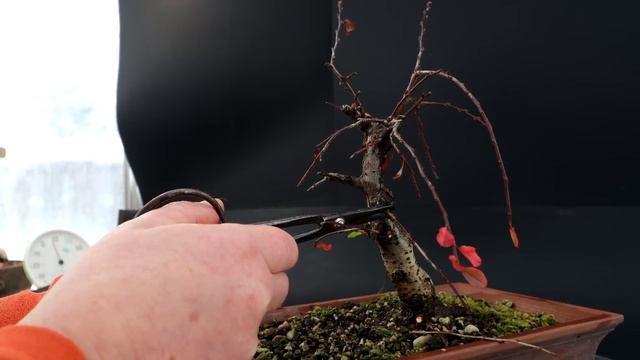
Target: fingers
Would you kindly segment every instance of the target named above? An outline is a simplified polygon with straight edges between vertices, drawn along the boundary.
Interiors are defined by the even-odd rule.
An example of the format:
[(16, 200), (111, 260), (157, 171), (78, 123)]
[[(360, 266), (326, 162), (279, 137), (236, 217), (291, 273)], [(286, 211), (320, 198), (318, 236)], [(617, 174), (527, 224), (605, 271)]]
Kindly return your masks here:
[(290, 234), (276, 227), (261, 225), (253, 225), (248, 227), (252, 233), (252, 240), (255, 244), (262, 254), (270, 270), (274, 274), (289, 270), (296, 264), (298, 257), (298, 247), (295, 241)]
[[(180, 201), (170, 203), (160, 208), (144, 214), (121, 225), (122, 228), (139, 229), (147, 229), (160, 226), (174, 224), (218, 224), (220, 221), (218, 214), (208, 202), (197, 202)], [(218, 199), (215, 200), (224, 208), (224, 204)]]
[(283, 272), (272, 275), (272, 284), (271, 288), (272, 292), (272, 297), (267, 310), (270, 311), (279, 308), (283, 303), (288, 293), (289, 283), (288, 276)]

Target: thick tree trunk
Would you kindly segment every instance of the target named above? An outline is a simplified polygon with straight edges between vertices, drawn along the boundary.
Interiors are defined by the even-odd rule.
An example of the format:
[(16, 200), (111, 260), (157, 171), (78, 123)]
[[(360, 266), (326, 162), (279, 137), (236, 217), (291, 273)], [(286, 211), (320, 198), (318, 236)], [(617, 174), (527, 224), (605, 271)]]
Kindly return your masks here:
[[(413, 249), (413, 241), (410, 235), (394, 216), (390, 218), (372, 223), (370, 230), (370, 235), (379, 247), (387, 274), (395, 286), (401, 299), (415, 310), (431, 309), (436, 301), (434, 285), (430, 277), (417, 263)], [(365, 195), (369, 208), (393, 203), (393, 195), (384, 184), (382, 165), (391, 147), (388, 136), (390, 129), (386, 124), (372, 123), (362, 130), (365, 132), (363, 143), (366, 148), (362, 164), (362, 173), (358, 180)]]

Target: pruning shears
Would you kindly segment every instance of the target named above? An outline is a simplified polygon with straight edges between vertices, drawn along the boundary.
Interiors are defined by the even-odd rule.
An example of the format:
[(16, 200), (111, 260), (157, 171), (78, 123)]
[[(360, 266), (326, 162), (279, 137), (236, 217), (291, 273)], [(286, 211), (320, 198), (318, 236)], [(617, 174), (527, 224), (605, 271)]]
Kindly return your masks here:
[[(335, 233), (356, 230), (360, 229), (357, 226), (376, 220), (384, 219), (388, 217), (388, 213), (394, 209), (394, 205), (385, 205), (376, 207), (332, 214), (326, 215), (312, 214), (314, 215), (304, 215), (272, 220), (252, 223), (258, 225), (267, 225), (282, 228), (289, 228), (307, 225), (315, 225), (316, 228), (298, 234), (292, 235), (298, 244), (315, 239), (319, 239)], [(205, 201), (212, 205), (219, 217), (221, 223), (225, 223), (224, 211), (219, 203), (211, 195), (199, 190), (187, 188), (171, 190), (163, 193), (154, 198), (146, 204), (136, 213), (135, 217), (147, 212), (161, 207), (169, 203), (179, 201)]]
[(388, 212), (394, 209), (393, 205), (386, 205), (377, 207), (358, 210), (327, 215), (304, 215), (256, 223), (255, 224), (275, 226), (281, 228), (286, 228), (304, 225), (316, 225), (317, 228), (294, 235), (293, 236), (297, 243), (305, 242), (314, 239), (319, 239), (335, 233), (359, 230), (356, 226), (367, 223), (371, 221), (384, 219), (388, 216)]

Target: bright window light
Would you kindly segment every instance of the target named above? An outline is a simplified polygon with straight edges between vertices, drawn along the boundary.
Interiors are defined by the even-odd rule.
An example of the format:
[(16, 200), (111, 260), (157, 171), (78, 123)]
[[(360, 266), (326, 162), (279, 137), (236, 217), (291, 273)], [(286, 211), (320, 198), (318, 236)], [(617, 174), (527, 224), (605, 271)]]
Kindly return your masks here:
[(0, 158), (0, 248), (5, 249), (10, 259), (21, 260), (28, 245), (37, 235), (51, 229), (65, 229), (76, 233), (92, 244), (116, 225), (117, 210), (124, 207), (124, 155), (116, 124), (116, 91), (119, 43), (118, 4), (116, 0), (0, 0), (0, 146), (6, 150), (5, 158)]

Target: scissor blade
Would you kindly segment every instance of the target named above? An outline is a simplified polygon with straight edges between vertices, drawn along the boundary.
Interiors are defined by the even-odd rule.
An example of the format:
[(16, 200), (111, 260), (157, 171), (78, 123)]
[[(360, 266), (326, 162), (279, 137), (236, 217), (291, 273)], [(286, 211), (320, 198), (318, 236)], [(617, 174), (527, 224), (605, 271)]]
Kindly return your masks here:
[(302, 216), (297, 216), (280, 219), (251, 223), (257, 225), (265, 225), (274, 226), (282, 228), (302, 225), (315, 224), (320, 225), (324, 218), (319, 215), (300, 215)]

